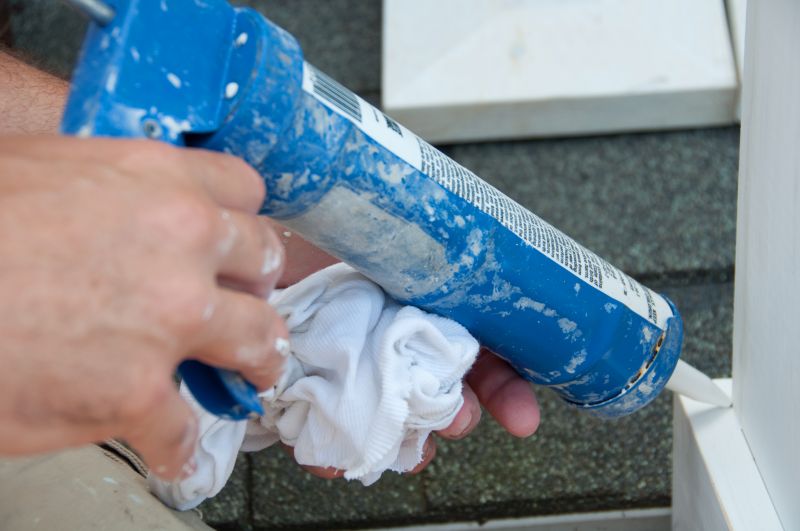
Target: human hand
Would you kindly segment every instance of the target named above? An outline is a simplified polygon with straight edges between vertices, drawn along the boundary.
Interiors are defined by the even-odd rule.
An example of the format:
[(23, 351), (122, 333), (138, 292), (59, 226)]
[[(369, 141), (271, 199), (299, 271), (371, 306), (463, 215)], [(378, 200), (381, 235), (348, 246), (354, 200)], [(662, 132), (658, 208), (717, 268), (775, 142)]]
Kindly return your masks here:
[(198, 427), (189, 407), (179, 396), (171, 378), (178, 363), (187, 357), (239, 371), (261, 390), (270, 387), (282, 372), (283, 358), (276, 348), (276, 339), (288, 337), (283, 321), (264, 301), (282, 272), (283, 249), (266, 220), (256, 216), (265, 192), (260, 177), (235, 157), (140, 140), (83, 139), (43, 136), (0, 138), (0, 357), (3, 369), (0, 376), (0, 455), (41, 452), (121, 436), (137, 449), (156, 474), (170, 480), (191, 470), (184, 465), (193, 452)]

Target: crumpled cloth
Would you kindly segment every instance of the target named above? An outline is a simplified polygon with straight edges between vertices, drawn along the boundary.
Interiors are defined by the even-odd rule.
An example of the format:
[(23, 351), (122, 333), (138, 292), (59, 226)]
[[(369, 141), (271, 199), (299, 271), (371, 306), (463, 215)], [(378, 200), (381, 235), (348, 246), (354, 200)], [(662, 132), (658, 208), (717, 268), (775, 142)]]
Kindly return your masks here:
[(294, 447), (294, 455), (299, 464), (344, 469), (346, 478), (359, 480), (366, 485), (376, 482), (385, 470), (410, 471), (421, 461), (424, 442), (431, 432), (449, 426), (462, 404), (462, 380), (478, 354), (479, 344), (459, 323), (392, 301), (378, 286), (345, 264), (338, 264), (321, 271), (284, 290), (276, 291), (269, 301), (285, 319), (290, 333), (291, 354), (287, 358), (284, 374), (274, 388), (259, 395), (266, 414), (256, 420), (227, 421), (206, 413), (182, 386), (181, 392), (192, 406), (199, 421), (200, 438), (195, 452), (196, 472), (185, 480), (168, 483), (149, 476), (150, 489), (166, 504), (180, 510), (190, 509), (221, 491), (232, 471), (238, 451), (258, 451), (280, 441)]

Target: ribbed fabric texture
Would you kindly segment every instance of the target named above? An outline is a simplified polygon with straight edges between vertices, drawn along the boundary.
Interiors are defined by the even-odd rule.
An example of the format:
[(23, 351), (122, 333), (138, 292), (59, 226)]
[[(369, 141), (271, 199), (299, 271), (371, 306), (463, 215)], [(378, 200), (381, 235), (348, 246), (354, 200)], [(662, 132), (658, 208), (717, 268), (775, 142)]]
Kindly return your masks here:
[(259, 419), (240, 422), (223, 421), (205, 412), (194, 400), (190, 401), (200, 421), (201, 438), (196, 452), (197, 472), (187, 480), (168, 484), (150, 477), (151, 488), (166, 504), (185, 511), (220, 491), (231, 474), (237, 451), (258, 451), (280, 440), (294, 447), (295, 459), (301, 464), (344, 469), (346, 479), (357, 479), (368, 485), (378, 480), (385, 470), (408, 471), (421, 461), (423, 444), (430, 432), (449, 426), (462, 404), (462, 378), (476, 358), (479, 345), (459, 323), (408, 306), (403, 307), (388, 298), (379, 287), (348, 266), (340, 264), (325, 269), (284, 290), (274, 293), (269, 301), (288, 323), (292, 353), (287, 359), (286, 369), (276, 387), (260, 395), (266, 414)]

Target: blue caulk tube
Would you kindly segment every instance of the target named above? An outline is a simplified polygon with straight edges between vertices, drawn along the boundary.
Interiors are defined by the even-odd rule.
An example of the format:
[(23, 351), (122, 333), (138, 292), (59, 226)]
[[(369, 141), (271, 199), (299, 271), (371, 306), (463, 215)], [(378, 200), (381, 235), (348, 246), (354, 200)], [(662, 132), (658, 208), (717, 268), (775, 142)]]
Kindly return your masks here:
[[(296, 39), (251, 9), (233, 8), (221, 0), (206, 0), (202, 5), (184, 1), (156, 2), (150, 0), (114, 1), (115, 19), (102, 27), (93, 24), (86, 40), (63, 121), (63, 131), (74, 134), (146, 137), (238, 155), (262, 174), (269, 193), (261, 211), (367, 275), (395, 299), (456, 320), (527, 379), (550, 388), (575, 407), (609, 418), (628, 414), (651, 402), (665, 386), (678, 361), (682, 340), (682, 321), (674, 305), (592, 253), (512, 200), (305, 61)], [(259, 410), (254, 389), (234, 373), (212, 369), (195, 361), (181, 367), (184, 378), (199, 402), (217, 414), (238, 418)]]

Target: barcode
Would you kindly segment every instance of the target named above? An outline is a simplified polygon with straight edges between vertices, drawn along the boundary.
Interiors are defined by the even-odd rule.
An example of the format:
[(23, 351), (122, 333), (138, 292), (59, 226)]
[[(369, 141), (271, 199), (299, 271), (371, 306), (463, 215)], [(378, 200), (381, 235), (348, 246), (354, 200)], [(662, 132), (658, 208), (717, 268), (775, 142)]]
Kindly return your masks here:
[(384, 114), (384, 119), (385, 117), (386, 124), (391, 130), (395, 131), (398, 135), (402, 137), (403, 135), (402, 131), (397, 123), (393, 120)]
[(357, 97), (349, 90), (325, 74), (314, 68), (309, 64), (314, 93), (318, 96), (325, 99), (355, 121), (360, 123), (362, 122), (361, 107)]

